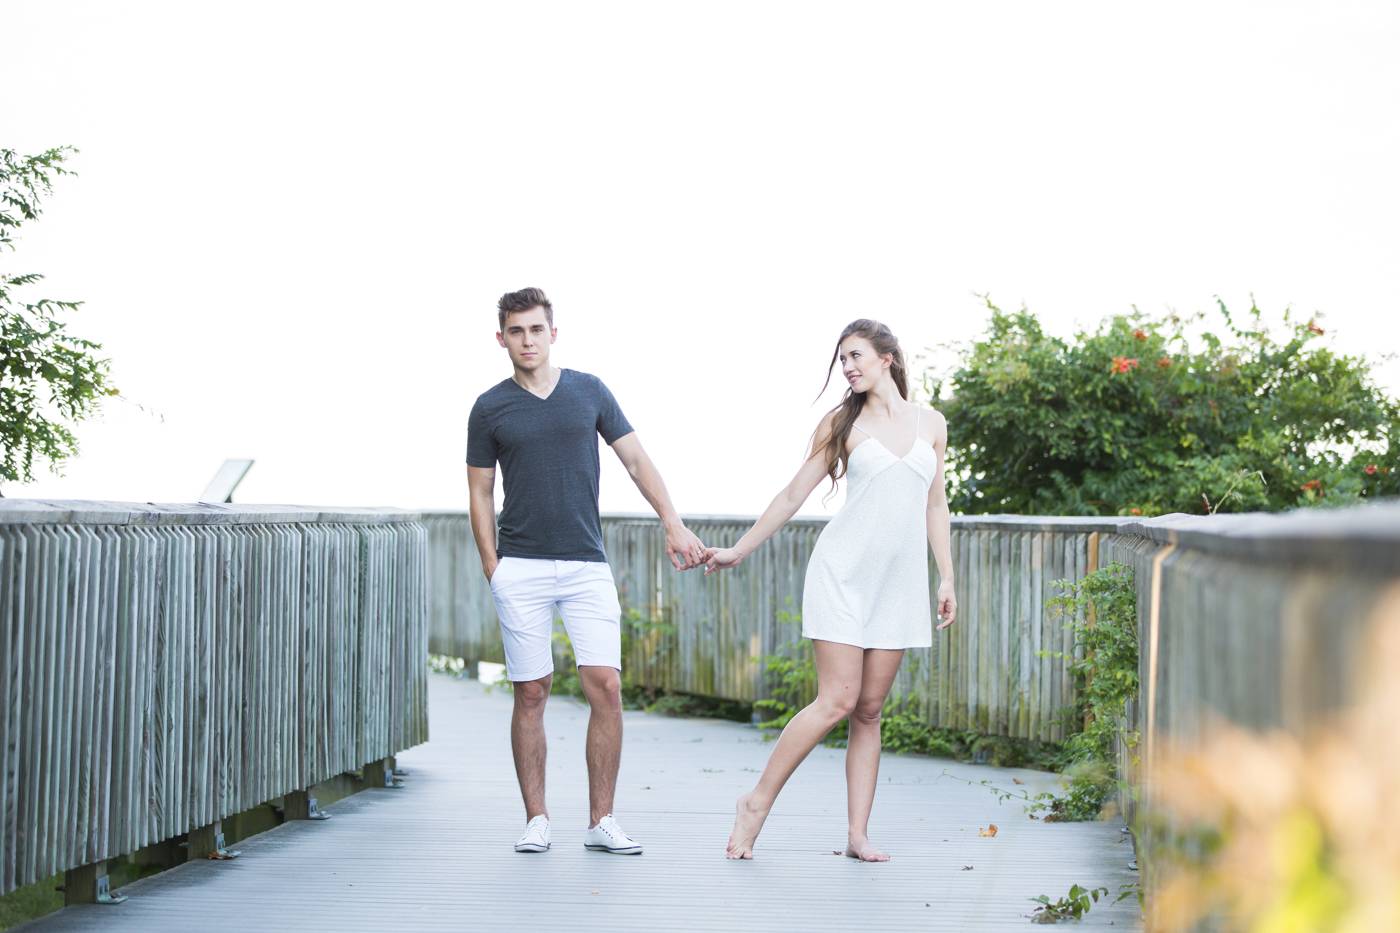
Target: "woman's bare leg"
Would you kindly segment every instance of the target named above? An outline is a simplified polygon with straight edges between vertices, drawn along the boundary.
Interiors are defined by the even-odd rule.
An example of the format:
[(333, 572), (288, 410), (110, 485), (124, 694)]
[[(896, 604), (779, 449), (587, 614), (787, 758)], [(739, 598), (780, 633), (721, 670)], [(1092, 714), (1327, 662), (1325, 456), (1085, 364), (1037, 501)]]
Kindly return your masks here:
[(838, 722), (852, 713), (860, 694), (865, 650), (852, 646), (813, 640), (818, 678), (818, 697), (792, 719), (784, 729), (754, 790), (739, 798), (734, 829), (729, 841), (727, 857), (733, 859), (751, 859), (753, 845), (779, 792), (797, 767)]
[(868, 822), (877, 783), (881, 748), (880, 720), (882, 711), (902, 659), (903, 650), (865, 649), (860, 696), (851, 715), (846, 761), (849, 825), (848, 844), (844, 854), (865, 861), (887, 861), (889, 856), (872, 845), (867, 838)]

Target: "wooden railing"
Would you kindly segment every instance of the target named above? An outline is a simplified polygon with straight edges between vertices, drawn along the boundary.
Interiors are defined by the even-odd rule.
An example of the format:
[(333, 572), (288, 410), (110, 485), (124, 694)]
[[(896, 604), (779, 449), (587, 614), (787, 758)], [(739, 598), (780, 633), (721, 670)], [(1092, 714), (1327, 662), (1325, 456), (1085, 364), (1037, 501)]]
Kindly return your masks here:
[(1142, 738), (1134, 755), (1120, 755), (1120, 773), (1131, 782), (1142, 772), (1131, 767), (1134, 760), (1150, 769), (1155, 755), (1164, 749), (1189, 750), (1216, 725), (1228, 724), (1262, 732), (1282, 730), (1306, 742), (1315, 729), (1358, 700), (1378, 607), (1386, 595), (1400, 589), (1400, 502), (1342, 510), (1312, 510), (1273, 515), (1172, 516), (1122, 523), (1104, 555), (1134, 566), (1138, 602), (1140, 685), (1135, 719)]
[[(1351, 509), (1268, 515), (1173, 516), (1143, 520), (984, 516), (953, 519), (954, 564), (961, 608), (958, 623), (936, 636), (933, 648), (909, 651), (896, 691), (923, 704), (931, 724), (1025, 738), (1060, 740), (1064, 731), (1051, 720), (1075, 698), (1063, 661), (1040, 653), (1069, 650), (1064, 621), (1044, 609), (1058, 579), (1076, 580), (1115, 559), (1133, 567), (1138, 595), (1142, 695), (1132, 710), (1145, 742), (1189, 741), (1215, 716), (1250, 728), (1304, 730), (1308, 721), (1350, 701), (1372, 606), (1400, 576), (1400, 503)], [(667, 689), (748, 701), (766, 696), (759, 656), (781, 652), (800, 635), (785, 619), (799, 614), (805, 565), (825, 520), (795, 520), (736, 569), (714, 577), (672, 571), (664, 553), (664, 534), (655, 518), (612, 515), (603, 517), (605, 547), (626, 609), (667, 622), (675, 631), (634, 646), (631, 669)], [(430, 512), (423, 515), (429, 536), (430, 643), (436, 652), (477, 660), (500, 660), (499, 631), (465, 513)], [(730, 545), (750, 526), (751, 518), (687, 518), (687, 523), (707, 543)], [(932, 589), (939, 580), (930, 556)]]
[[(932, 724), (1014, 737), (1058, 741), (1064, 728), (1053, 720), (1075, 697), (1063, 660), (1039, 653), (1070, 650), (1065, 624), (1044, 608), (1047, 600), (1058, 593), (1054, 580), (1077, 580), (1095, 568), (1118, 520), (996, 517), (954, 518), (952, 538), (960, 612), (957, 624), (935, 636), (933, 648), (909, 650), (895, 692), (922, 707)], [(604, 544), (626, 611), (667, 624), (648, 638), (635, 640), (627, 664), (633, 676), (669, 690), (752, 702), (768, 695), (759, 657), (788, 651), (801, 636), (798, 622), (806, 564), (825, 519), (794, 520), (736, 569), (706, 579), (700, 571), (674, 572), (665, 555), (663, 530), (656, 518), (610, 515), (603, 518)], [(468, 660), (501, 660), (500, 637), (493, 604), (464, 512), (424, 512), (429, 541), (430, 650)], [(708, 544), (732, 545), (752, 523), (750, 518), (690, 517), (686, 524)], [(930, 555), (931, 599), (940, 578)]]
[(336, 775), (376, 763), (427, 739), (425, 536), (418, 514), (385, 509), (322, 510), (272, 506), (165, 506), (0, 499), (0, 679), (6, 711), (0, 722), (0, 815), (0, 890), (13, 888), (188, 833), (212, 846), (220, 819)]

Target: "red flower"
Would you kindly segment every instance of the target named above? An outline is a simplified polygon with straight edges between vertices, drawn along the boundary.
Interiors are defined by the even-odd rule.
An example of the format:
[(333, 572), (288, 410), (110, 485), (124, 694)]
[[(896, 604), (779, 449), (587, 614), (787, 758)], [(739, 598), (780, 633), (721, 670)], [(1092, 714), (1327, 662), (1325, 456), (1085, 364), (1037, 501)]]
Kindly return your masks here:
[(1132, 336), (1139, 341), (1145, 341), (1149, 338), (1146, 332), (1141, 329), (1137, 329), (1133, 331)]
[(1374, 475), (1377, 471), (1377, 466), (1373, 464), (1365, 466), (1365, 472), (1369, 475)]
[(1158, 364), (1159, 368), (1165, 368), (1172, 364), (1172, 360), (1169, 356), (1165, 356), (1158, 360)]
[(1300, 486), (1300, 490), (1307, 491), (1318, 491), (1321, 485), (1321, 481), (1317, 479), (1314, 479)]
[(1134, 508), (1130, 510), (1132, 515), (1142, 515), (1140, 509)]
[(1313, 321), (1309, 321), (1306, 325), (1308, 330), (1317, 335), (1322, 335), (1325, 333), (1324, 329), (1319, 326)]
[(1127, 373), (1140, 362), (1135, 358), (1114, 357), (1112, 365), (1111, 372), (1116, 374)]

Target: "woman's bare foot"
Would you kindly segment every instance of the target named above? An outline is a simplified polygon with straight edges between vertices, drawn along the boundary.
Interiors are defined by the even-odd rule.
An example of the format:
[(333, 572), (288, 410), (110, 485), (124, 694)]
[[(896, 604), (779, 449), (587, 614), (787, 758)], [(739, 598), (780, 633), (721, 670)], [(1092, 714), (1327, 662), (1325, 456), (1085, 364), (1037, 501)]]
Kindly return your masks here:
[(753, 846), (766, 818), (768, 811), (751, 805), (752, 791), (738, 798), (736, 806), (736, 819), (733, 831), (729, 839), (727, 851), (727, 859), (752, 859)]
[(851, 836), (844, 854), (850, 858), (854, 858), (867, 862), (882, 862), (890, 860), (890, 856), (874, 847), (867, 838), (862, 837), (858, 839)]

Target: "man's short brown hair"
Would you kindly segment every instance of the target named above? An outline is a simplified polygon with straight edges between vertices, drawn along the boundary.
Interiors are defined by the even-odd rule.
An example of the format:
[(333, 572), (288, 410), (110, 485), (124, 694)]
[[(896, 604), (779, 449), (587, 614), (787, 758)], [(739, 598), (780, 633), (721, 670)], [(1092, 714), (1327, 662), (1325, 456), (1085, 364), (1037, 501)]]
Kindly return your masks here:
[(504, 294), (498, 301), (498, 324), (500, 332), (504, 333), (507, 317), (513, 313), (528, 311), (538, 307), (544, 310), (548, 324), (553, 328), (552, 306), (544, 292), (540, 288), (530, 287)]

